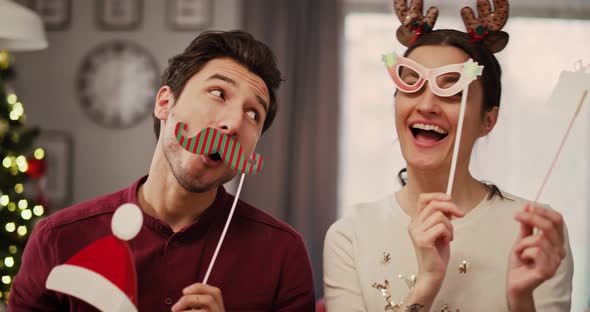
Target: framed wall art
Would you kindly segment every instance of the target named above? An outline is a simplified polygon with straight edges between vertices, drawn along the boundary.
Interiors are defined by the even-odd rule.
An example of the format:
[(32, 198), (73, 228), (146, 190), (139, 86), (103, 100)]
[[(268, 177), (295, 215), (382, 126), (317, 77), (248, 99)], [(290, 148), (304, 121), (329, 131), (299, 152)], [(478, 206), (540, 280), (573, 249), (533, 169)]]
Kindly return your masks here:
[(34, 146), (42, 148), (45, 152), (45, 159), (47, 166), (46, 179), (44, 185), (44, 193), (51, 205), (53, 209), (60, 209), (67, 206), (71, 203), (73, 171), (73, 141), (72, 137), (69, 133), (61, 131), (42, 131), (40, 135), (36, 140)]
[(44, 24), (46, 30), (64, 30), (68, 28), (71, 22), (72, 0), (23, 0), (19, 2), (29, 7), (39, 14)]
[(99, 29), (106, 30), (133, 30), (138, 28), (142, 22), (143, 10), (143, 0), (96, 0), (96, 21)]
[(207, 27), (211, 24), (213, 13), (213, 1), (209, 0), (168, 0), (168, 19), (170, 27), (176, 30), (198, 30)]

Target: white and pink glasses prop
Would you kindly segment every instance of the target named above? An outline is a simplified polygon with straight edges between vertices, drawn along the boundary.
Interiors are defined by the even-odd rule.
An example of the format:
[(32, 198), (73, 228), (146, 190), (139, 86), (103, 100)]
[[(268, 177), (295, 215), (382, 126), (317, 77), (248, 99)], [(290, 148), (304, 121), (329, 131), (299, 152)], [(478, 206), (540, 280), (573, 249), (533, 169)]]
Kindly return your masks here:
[(393, 52), (383, 56), (383, 60), (391, 77), (399, 91), (406, 93), (413, 93), (419, 91), (427, 81), (432, 92), (436, 95), (442, 97), (449, 97), (462, 92), (459, 120), (457, 128), (456, 143), (454, 146), (452, 161), (446, 193), (451, 195), (459, 150), (467, 98), (469, 86), (482, 72), (484, 67), (471, 59), (463, 63), (457, 64), (452, 64), (432, 69), (427, 68), (408, 58), (400, 56)]

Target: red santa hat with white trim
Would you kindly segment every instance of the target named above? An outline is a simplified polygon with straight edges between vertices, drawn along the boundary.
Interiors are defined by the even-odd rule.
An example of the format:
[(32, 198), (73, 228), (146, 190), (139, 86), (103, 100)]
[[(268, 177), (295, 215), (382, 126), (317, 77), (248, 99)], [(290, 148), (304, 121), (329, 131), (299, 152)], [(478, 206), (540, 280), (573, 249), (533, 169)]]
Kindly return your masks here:
[(63, 264), (53, 268), (48, 277), (46, 283), (47, 289), (57, 291), (80, 299), (92, 305), (102, 311), (111, 311), (118, 312), (137, 311), (137, 281), (134, 261), (130, 250), (126, 241), (135, 237), (142, 227), (143, 219), (140, 208), (134, 204), (128, 203), (122, 205), (115, 211), (111, 223), (113, 234), (98, 240), (80, 251)]

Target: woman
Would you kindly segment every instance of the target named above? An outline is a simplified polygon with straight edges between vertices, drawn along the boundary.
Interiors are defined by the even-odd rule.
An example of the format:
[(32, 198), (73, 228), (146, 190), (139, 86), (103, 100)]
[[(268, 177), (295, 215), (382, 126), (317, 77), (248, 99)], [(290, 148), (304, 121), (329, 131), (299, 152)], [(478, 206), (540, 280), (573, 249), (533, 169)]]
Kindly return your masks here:
[[(478, 35), (476, 30), (466, 33), (453, 30), (430, 31), (437, 17), (432, 8), (424, 18), (421, 6), (405, 10), (405, 1), (396, 1), (396, 9), (403, 23), (398, 32), (398, 39), (409, 47), (403, 57), (395, 57), (390, 63), (410, 65), (389, 68), (398, 89), (395, 96), (395, 122), (402, 153), (407, 163), (407, 184), (400, 190), (384, 199), (355, 207), (352, 213), (333, 224), (326, 236), (324, 256), (324, 272), (325, 294), (328, 311), (569, 311), (573, 263), (562, 215), (548, 207), (530, 203), (477, 180), (469, 172), (469, 161), (475, 141), (491, 132), (497, 121), (501, 90), (501, 69), (494, 55), (506, 45), (508, 35), (500, 31), (505, 19), (498, 28), (488, 24), (485, 35)], [(451, 196), (443, 193), (447, 186), (457, 135), (462, 93), (444, 94), (446, 90), (453, 90), (465, 74), (458, 71), (425, 77), (425, 73), (444, 72), (444, 68), (466, 67), (470, 58), (484, 67), (482, 75), (466, 86), (468, 94)], [(473, 26), (472, 12), (463, 11), (467, 27)], [(496, 11), (504, 4), (507, 18), (507, 4), (496, 0)], [(483, 1), (478, 1), (480, 12), (485, 12)]]

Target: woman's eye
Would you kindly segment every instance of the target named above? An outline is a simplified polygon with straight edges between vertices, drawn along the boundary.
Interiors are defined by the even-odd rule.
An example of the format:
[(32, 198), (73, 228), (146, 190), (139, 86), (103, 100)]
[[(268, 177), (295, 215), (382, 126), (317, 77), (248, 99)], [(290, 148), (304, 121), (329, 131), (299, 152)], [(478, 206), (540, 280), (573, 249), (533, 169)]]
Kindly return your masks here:
[(223, 91), (219, 89), (214, 89), (210, 91), (210, 93), (222, 99), (226, 98), (225, 97)]
[(420, 74), (415, 70), (409, 67), (404, 66), (399, 68), (398, 76), (404, 83), (411, 86), (415, 84), (419, 81), (420, 77)]
[(252, 111), (248, 111), (247, 114), (251, 119), (257, 121), (259, 119), (259, 115), (256, 111), (250, 110)]
[(407, 76), (402, 79), (404, 83), (408, 84), (409, 85), (414, 85), (417, 81), (418, 79), (416, 77), (412, 76)]

